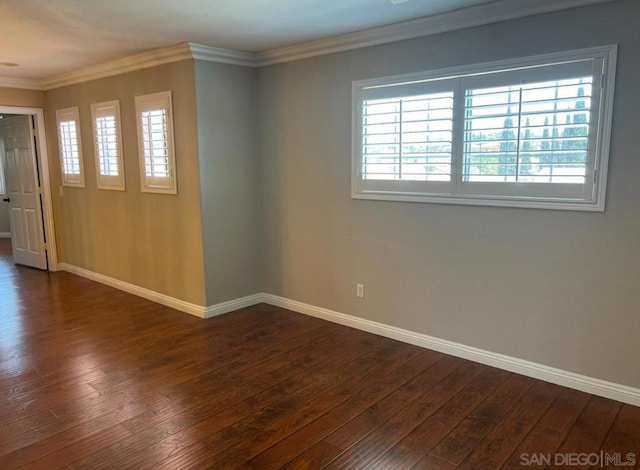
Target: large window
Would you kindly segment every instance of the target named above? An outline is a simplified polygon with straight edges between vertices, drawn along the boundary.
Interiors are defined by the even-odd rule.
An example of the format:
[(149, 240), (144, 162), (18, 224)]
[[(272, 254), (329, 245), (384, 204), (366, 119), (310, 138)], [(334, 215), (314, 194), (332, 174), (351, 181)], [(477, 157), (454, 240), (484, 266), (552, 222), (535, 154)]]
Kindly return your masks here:
[(94, 138), (94, 145), (96, 162), (97, 186), (100, 189), (125, 190), (125, 186), (120, 124), (120, 113), (119, 100), (91, 104)]
[(60, 109), (56, 111), (60, 157), (62, 177), (62, 185), (67, 186), (84, 187), (85, 183), (80, 129), (79, 112), (78, 107), (72, 107), (70, 108)]
[(175, 169), (173, 126), (171, 92), (168, 91), (135, 97), (138, 132), (138, 141), (142, 191), (175, 194), (177, 193)]
[(581, 210), (604, 210), (604, 203), (615, 68), (616, 46), (612, 46), (446, 70), (355, 82), (353, 88), (353, 120), (354, 126), (352, 194), (356, 198)]

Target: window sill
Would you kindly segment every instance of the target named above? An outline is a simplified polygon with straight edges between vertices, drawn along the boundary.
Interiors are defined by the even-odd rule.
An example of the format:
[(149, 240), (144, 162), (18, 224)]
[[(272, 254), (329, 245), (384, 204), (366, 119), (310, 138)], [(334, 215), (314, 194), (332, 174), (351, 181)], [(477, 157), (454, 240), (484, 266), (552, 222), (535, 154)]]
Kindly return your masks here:
[(409, 202), (444, 204), (481, 206), (555, 210), (576, 211), (604, 212), (604, 203), (579, 201), (575, 200), (566, 200), (531, 198), (505, 198), (480, 196), (476, 197), (462, 196), (444, 196), (413, 193), (403, 193), (362, 191), (364, 192), (352, 192), (352, 199)]

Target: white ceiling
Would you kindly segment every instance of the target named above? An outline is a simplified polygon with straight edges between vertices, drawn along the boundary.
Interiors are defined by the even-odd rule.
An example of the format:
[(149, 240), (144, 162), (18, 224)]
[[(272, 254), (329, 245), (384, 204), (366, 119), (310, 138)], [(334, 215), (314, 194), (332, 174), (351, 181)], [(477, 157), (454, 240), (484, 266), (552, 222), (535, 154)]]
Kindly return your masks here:
[(0, 63), (19, 63), (17, 67), (0, 66), (0, 76), (37, 80), (145, 50), (188, 41), (216, 47), (251, 52), (261, 52), (313, 40), (488, 3), (496, 0), (411, 0), (394, 5), (388, 0), (0, 0)]
[[(115, 59), (155, 49), (152, 54), (167, 53), (167, 45), (175, 53), (191, 43), (212, 47), (200, 48), (201, 59), (212, 60), (213, 56), (244, 65), (261, 65), (453, 30), (614, 0), (400, 0), (394, 5), (391, 0), (0, 0), (0, 85), (41, 89), (75, 80), (104, 76), (104, 68), (113, 69)], [(135, 65), (139, 57), (124, 59)]]

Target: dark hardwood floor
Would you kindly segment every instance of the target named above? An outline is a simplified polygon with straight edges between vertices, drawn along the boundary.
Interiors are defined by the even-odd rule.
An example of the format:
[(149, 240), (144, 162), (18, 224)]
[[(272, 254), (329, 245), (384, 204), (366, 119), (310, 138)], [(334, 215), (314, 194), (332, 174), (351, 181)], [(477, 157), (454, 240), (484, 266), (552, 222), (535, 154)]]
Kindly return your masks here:
[(521, 455), (581, 452), (640, 453), (640, 409), (315, 319), (263, 304), (205, 321), (67, 273), (48, 273), (12, 265), (8, 239), (0, 242), (0, 468), (75, 469), (155, 468), (418, 469), (477, 469), (524, 468)]

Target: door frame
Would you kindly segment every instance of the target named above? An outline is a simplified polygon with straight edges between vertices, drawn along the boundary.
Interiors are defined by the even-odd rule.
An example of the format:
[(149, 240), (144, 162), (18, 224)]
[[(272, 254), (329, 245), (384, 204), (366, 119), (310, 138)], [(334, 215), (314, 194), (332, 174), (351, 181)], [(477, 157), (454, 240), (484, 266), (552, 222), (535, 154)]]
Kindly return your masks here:
[(49, 161), (48, 154), (44, 114), (44, 110), (40, 108), (13, 106), (4, 106), (0, 105), (0, 114), (12, 114), (34, 116), (36, 124), (37, 150), (39, 157), (34, 165), (39, 171), (41, 183), (41, 191), (43, 198), (43, 213), (45, 237), (49, 271), (58, 271), (58, 263), (56, 239), (56, 235), (54, 223)]

